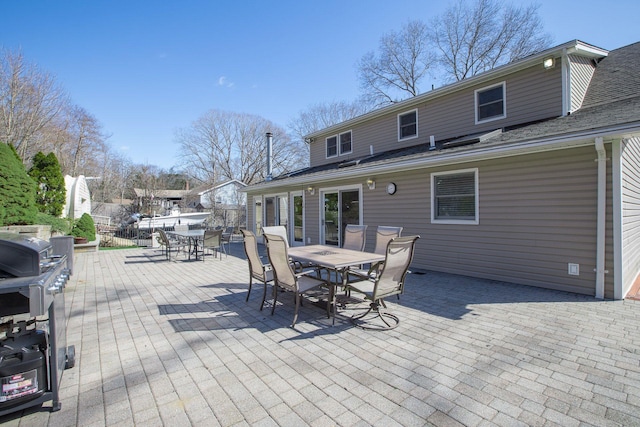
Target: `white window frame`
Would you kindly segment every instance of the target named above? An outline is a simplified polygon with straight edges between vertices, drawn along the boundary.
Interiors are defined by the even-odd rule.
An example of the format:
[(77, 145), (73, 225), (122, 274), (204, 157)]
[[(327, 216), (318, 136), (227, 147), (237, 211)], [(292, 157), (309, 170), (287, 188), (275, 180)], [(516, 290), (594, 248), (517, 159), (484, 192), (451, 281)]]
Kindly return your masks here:
[[(337, 157), (339, 152), (339, 136), (337, 135), (333, 135), (328, 137), (325, 139), (325, 154), (326, 158), (330, 158)], [(329, 156), (328, 149), (329, 148), (328, 143), (329, 139), (333, 139), (331, 138), (335, 138), (336, 143), (335, 150), (335, 154)]]
[[(342, 155), (349, 154), (353, 152), (353, 135), (352, 130), (351, 130), (340, 133), (338, 136), (338, 138), (339, 154)], [(350, 134), (350, 150), (348, 151), (343, 151), (342, 148), (342, 144), (341, 137), (346, 134)]]
[[(489, 86), (477, 89), (474, 92), (475, 118), (475, 125), (503, 119), (507, 117), (506, 87), (506, 81), (502, 81), (502, 82)], [(488, 118), (480, 119), (479, 116), (479, 107), (480, 107), (478, 102), (479, 98), (479, 94), (495, 88), (500, 86), (502, 87), (502, 97), (503, 111), (502, 115), (498, 116), (493, 116)]]
[[(430, 174), (431, 184), (431, 223), (438, 224), (452, 224), (475, 225), (479, 225), (479, 189), (478, 168), (469, 168), (471, 169), (466, 169), (438, 172), (434, 172)], [(436, 192), (435, 185), (436, 177), (446, 175), (464, 174), (467, 173), (474, 173), (475, 209), (475, 219), (440, 219), (436, 218)]]
[[(404, 141), (416, 138), (418, 137), (418, 112), (417, 108), (412, 110), (406, 111), (397, 115), (397, 129), (398, 141)], [(401, 117), (405, 116), (412, 113), (416, 114), (415, 115), (415, 121), (416, 131), (415, 135), (404, 137), (401, 136)]]

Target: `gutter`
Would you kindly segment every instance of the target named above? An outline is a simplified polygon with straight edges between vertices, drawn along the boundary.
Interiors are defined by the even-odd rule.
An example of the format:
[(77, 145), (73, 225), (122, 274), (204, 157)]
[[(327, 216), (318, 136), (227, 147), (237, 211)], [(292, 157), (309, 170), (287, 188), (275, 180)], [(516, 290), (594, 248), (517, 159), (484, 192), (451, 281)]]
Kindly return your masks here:
[(598, 155), (597, 161), (598, 163), (598, 175), (597, 179), (598, 183), (597, 196), (597, 223), (596, 262), (596, 270), (595, 297), (599, 299), (603, 299), (604, 295), (605, 273), (608, 273), (605, 269), (605, 247), (606, 243), (605, 239), (606, 225), (606, 172), (607, 164), (606, 151), (602, 137), (595, 137), (595, 149)]

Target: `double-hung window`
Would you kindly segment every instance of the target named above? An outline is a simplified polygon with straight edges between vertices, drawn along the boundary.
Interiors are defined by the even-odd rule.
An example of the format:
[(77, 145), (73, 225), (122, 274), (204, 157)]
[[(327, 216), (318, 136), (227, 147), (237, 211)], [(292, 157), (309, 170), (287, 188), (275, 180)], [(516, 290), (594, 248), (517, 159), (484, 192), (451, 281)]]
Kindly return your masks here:
[(479, 224), (478, 209), (478, 169), (467, 169), (455, 171), (435, 173), (431, 174), (432, 211), (431, 220), (434, 223), (465, 224)]
[(340, 145), (340, 155), (347, 154), (352, 152), (352, 133), (353, 132), (350, 131), (342, 133), (339, 135)]
[(418, 137), (417, 122), (417, 110), (407, 112), (398, 115), (398, 140), (403, 140)]
[(342, 155), (352, 153), (352, 131), (348, 131), (340, 134), (336, 135), (326, 138), (326, 157), (328, 158), (338, 156), (338, 154)]
[(328, 158), (337, 156), (338, 152), (338, 143), (337, 145), (338, 137), (336, 136), (331, 136), (326, 139), (326, 157)]
[(504, 81), (502, 83), (476, 90), (475, 93), (476, 117), (476, 124), (488, 121), (505, 118), (506, 116), (506, 86)]

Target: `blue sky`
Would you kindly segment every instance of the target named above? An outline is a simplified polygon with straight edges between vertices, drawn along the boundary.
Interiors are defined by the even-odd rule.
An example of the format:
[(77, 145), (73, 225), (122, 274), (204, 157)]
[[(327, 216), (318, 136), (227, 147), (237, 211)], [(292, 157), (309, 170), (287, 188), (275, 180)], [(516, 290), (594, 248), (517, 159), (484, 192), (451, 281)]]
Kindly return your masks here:
[[(26, 60), (53, 74), (75, 102), (95, 116), (109, 135), (109, 144), (135, 162), (156, 165), (167, 169), (175, 165), (179, 147), (174, 141), (175, 129), (187, 127), (209, 109), (256, 114), (284, 127), (301, 112), (314, 103), (356, 99), (359, 89), (355, 64), (367, 51), (376, 50), (380, 36), (392, 30), (399, 30), (408, 19), (428, 20), (445, 9), (447, 3), (424, 0), (295, 0), (271, 1), (137, 0), (81, 0), (0, 0), (0, 46), (21, 50)], [(640, 40), (637, 24), (640, 8), (638, 0), (586, 1), (545, 0), (538, 2), (545, 27), (557, 44), (576, 39), (607, 49), (614, 49)]]

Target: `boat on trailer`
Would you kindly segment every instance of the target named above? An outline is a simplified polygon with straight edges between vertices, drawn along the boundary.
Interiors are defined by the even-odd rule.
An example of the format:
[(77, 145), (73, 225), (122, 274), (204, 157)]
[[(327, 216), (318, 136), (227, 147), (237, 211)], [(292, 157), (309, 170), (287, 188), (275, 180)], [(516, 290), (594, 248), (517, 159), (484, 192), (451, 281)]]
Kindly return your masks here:
[(202, 212), (182, 213), (178, 210), (172, 210), (170, 215), (139, 218), (137, 222), (137, 228), (140, 229), (147, 230), (145, 229), (166, 228), (174, 227), (177, 225), (200, 225), (210, 216), (211, 212)]

